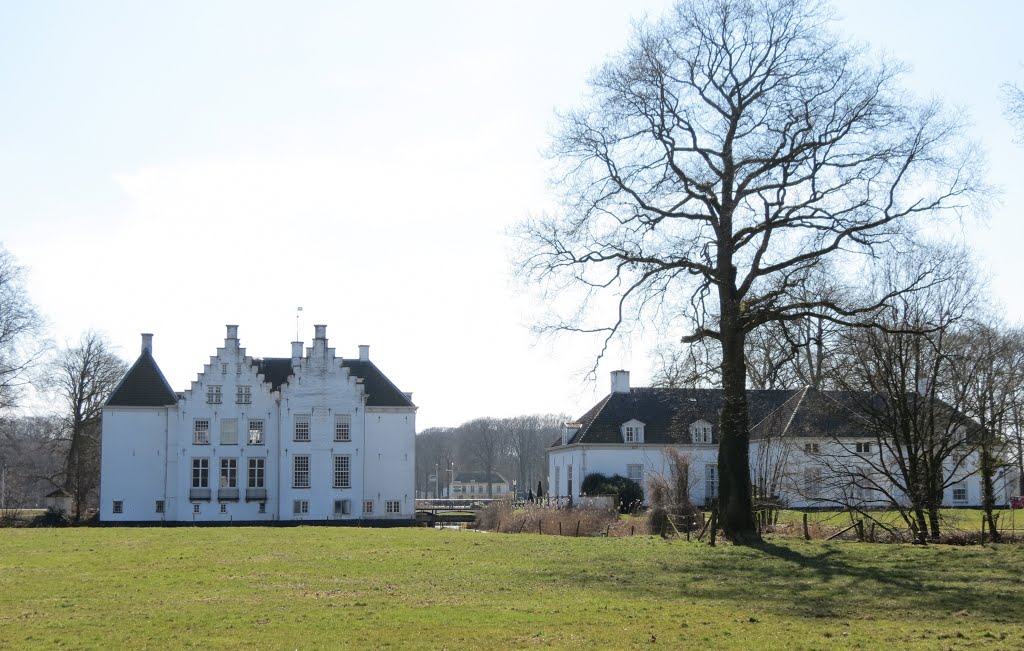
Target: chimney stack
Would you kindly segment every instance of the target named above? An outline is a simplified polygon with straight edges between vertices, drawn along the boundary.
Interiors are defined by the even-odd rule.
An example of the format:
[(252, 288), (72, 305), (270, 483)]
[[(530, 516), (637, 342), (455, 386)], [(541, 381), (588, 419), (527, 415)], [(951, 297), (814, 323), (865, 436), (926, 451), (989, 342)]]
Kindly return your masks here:
[(152, 354), (153, 346), (152, 342), (153, 338), (153, 334), (149, 333), (142, 333), (141, 338), (142, 338), (141, 345), (141, 353), (147, 353)]
[(315, 331), (315, 335), (314, 340), (326, 340), (326, 325), (315, 325), (314, 327)]
[(358, 345), (359, 355), (359, 361), (369, 361), (369, 345)]
[(226, 325), (226, 339), (232, 340), (237, 339), (238, 329), (238, 325)]
[(629, 371), (623, 370), (616, 370), (611, 372), (611, 393), (629, 393), (630, 391)]
[(303, 342), (299, 341), (295, 341), (290, 343), (292, 348), (291, 355), (293, 364), (298, 362), (298, 360), (302, 358), (303, 354)]

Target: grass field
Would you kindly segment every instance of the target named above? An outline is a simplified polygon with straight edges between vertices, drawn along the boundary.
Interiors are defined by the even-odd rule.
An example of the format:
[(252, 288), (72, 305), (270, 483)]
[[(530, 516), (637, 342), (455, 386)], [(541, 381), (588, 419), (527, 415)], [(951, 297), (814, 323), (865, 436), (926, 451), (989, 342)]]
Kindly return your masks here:
[(463, 649), (494, 648), (936, 649), (1024, 649), (1024, 546), (922, 547), (772, 540), (760, 548), (715, 547), (642, 536), (614, 539), (492, 534), (450, 530), (302, 527), (294, 528), (149, 528), (0, 529), (0, 648), (179, 648), (183, 647)]

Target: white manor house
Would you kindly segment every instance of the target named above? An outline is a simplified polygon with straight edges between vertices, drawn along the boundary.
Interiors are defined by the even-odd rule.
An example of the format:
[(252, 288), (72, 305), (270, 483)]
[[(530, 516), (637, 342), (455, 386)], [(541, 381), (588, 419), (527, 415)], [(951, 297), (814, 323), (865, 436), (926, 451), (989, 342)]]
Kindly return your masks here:
[[(548, 447), (549, 495), (579, 500), (581, 483), (588, 474), (621, 475), (637, 482), (648, 496), (652, 479), (671, 476), (674, 471), (667, 452), (672, 449), (687, 459), (690, 499), (696, 504), (706, 504), (719, 496), (717, 423), (724, 396), (719, 389), (679, 389), (630, 386), (628, 370), (611, 372), (611, 392), (576, 421), (563, 424), (561, 436)], [(755, 490), (793, 508), (828, 508), (885, 506), (885, 493), (902, 496), (877, 470), (881, 456), (888, 456), (876, 436), (865, 431), (855, 416), (858, 402), (851, 393), (818, 390), (806, 387), (794, 390), (748, 390), (751, 480)], [(982, 501), (981, 479), (977, 471), (977, 454), (968, 445), (962, 454), (952, 454), (946, 463), (943, 505), (953, 507), (978, 507)], [(1017, 493), (1018, 477), (1014, 469), (1006, 468), (995, 480), (996, 502), (1001, 504)]]
[(360, 346), (357, 359), (341, 358), (328, 345), (325, 325), (316, 325), (312, 347), (293, 341), (291, 358), (253, 358), (240, 346), (237, 326), (228, 325), (225, 339), (187, 391), (176, 393), (168, 384), (153, 357), (152, 334), (143, 334), (141, 354), (109, 399), (103, 411), (101, 463), (100, 520), (105, 523), (184, 522), (336, 521), (391, 523), (414, 520), (414, 467), (416, 406), (369, 359), (369, 346)]

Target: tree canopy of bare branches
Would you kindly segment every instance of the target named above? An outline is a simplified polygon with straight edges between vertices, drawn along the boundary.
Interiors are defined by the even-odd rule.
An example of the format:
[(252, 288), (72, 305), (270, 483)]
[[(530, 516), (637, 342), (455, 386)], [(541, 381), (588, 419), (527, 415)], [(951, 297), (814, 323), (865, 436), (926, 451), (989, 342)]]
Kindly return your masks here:
[(1004, 113), (1011, 124), (1017, 131), (1017, 142), (1024, 143), (1024, 90), (1017, 85), (1005, 84), (1003, 88)]
[[(591, 333), (602, 341), (598, 361), (614, 338), (627, 334), (633, 324), (659, 321), (685, 340), (712, 339), (721, 347), (721, 379), (726, 398), (720, 421), (720, 520), (724, 532), (738, 543), (757, 539), (750, 494), (745, 343), (748, 334), (768, 323), (814, 316), (837, 321), (861, 321), (880, 306), (858, 302), (835, 275), (812, 293), (801, 291), (824, 263), (843, 271), (890, 247), (909, 245), (914, 218), (965, 209), (979, 184), (977, 151), (963, 144), (961, 121), (937, 104), (913, 101), (897, 84), (901, 68), (844, 42), (831, 30), (828, 6), (814, 0), (696, 0), (679, 2), (665, 20), (639, 26), (629, 47), (595, 73), (586, 105), (565, 114), (551, 151), (565, 173), (555, 181), (563, 191), (563, 211), (527, 221), (522, 228), (523, 266), (544, 288), (545, 305), (569, 304), (566, 312), (539, 326), (540, 331)], [(926, 271), (908, 289), (927, 282)]]
[(44, 321), (29, 298), (24, 285), (25, 269), (18, 265), (13, 255), (0, 245), (0, 413), (16, 405), (22, 388), (30, 382), (30, 372), (39, 360), (46, 347), (43, 338)]
[(127, 372), (128, 365), (111, 351), (109, 343), (101, 334), (90, 331), (83, 334), (77, 343), (62, 351), (55, 362), (52, 372), (52, 382), (62, 408), (61, 412), (63, 437), (68, 444), (66, 462), (59, 482), (72, 497), (73, 519), (79, 520), (90, 499), (94, 497), (99, 485), (99, 453), (102, 406)]

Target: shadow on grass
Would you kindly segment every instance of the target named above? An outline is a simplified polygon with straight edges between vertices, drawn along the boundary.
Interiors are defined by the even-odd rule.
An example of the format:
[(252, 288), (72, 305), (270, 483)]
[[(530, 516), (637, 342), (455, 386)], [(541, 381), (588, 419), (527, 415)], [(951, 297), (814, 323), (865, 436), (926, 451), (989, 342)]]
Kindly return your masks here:
[(1007, 551), (1005, 559), (990, 558), (991, 551), (946, 553), (950, 550), (874, 545), (852, 547), (778, 544), (767, 541), (746, 548), (700, 548), (690, 544), (685, 554), (662, 556), (661, 572), (648, 581), (610, 582), (597, 571), (566, 577), (566, 581), (587, 584), (580, 587), (598, 590), (615, 590), (619, 587), (654, 598), (662, 597), (717, 600), (737, 603), (739, 608), (755, 608), (810, 618), (888, 619), (903, 616), (944, 618), (964, 612), (1001, 622), (1019, 622), (1024, 616), (1024, 585), (1013, 568), (1023, 555)]

